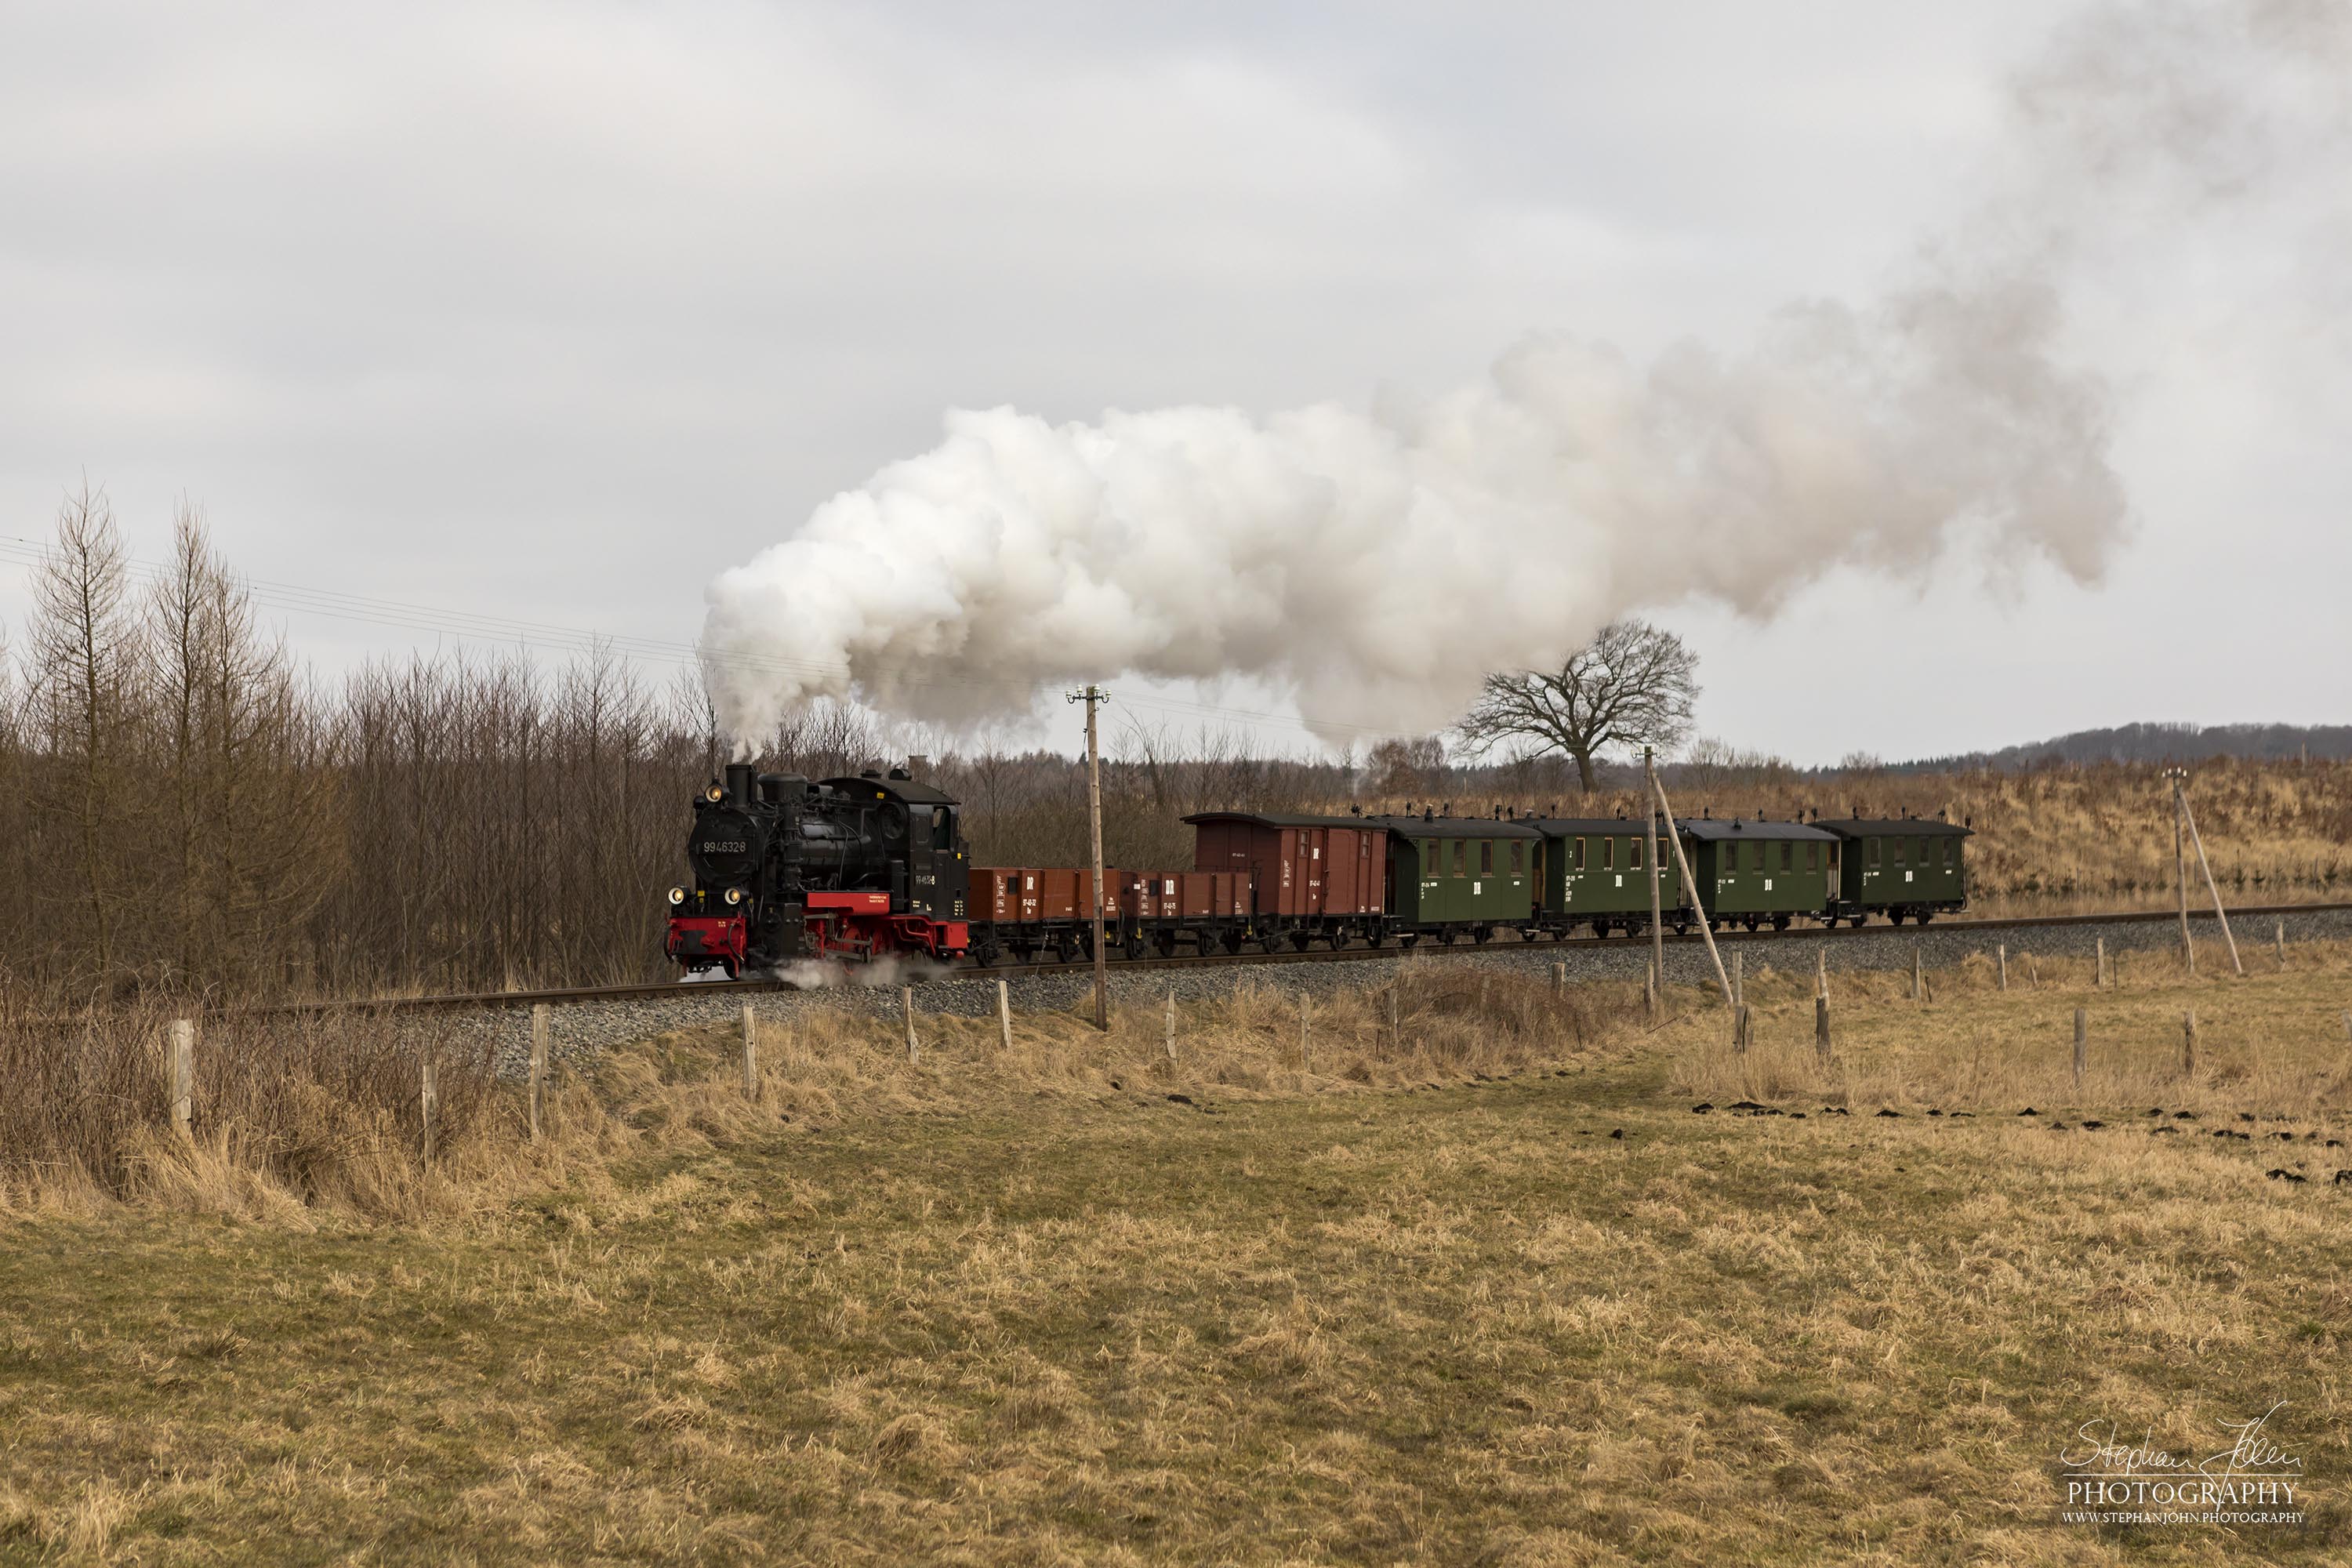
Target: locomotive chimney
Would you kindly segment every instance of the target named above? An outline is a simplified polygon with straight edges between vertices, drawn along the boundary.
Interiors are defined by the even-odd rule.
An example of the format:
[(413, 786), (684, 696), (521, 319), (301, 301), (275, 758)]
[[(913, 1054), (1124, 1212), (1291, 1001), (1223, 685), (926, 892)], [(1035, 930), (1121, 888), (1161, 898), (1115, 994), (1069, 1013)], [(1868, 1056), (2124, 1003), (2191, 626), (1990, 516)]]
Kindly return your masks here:
[(740, 806), (748, 806), (753, 804), (756, 787), (756, 768), (752, 763), (730, 763), (724, 767), (727, 793), (731, 803)]

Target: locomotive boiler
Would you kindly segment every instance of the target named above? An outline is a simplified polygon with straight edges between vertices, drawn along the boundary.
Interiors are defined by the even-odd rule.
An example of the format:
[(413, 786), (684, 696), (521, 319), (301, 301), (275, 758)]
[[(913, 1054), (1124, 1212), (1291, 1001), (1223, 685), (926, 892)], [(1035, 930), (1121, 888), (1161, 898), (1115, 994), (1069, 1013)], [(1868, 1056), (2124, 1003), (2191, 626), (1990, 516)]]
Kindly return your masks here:
[(799, 774), (760, 773), (751, 763), (731, 763), (696, 799), (688, 851), (693, 884), (671, 889), (667, 952), (689, 973), (719, 969), (731, 978), (805, 959), (862, 961), (895, 954), (952, 960), (968, 949), (969, 855), (956, 801), (898, 768), (814, 783)]

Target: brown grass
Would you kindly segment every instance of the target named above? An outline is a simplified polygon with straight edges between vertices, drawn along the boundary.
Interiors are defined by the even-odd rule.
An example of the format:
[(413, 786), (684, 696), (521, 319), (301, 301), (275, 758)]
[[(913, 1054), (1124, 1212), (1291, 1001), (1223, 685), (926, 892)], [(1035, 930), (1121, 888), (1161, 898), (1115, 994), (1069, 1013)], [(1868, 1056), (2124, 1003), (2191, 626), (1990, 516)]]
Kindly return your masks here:
[[(2326, 1034), (2352, 994), (2352, 948), (2307, 946), (2239, 982), (2135, 953), (2113, 991), (2063, 960), (2004, 995), (1979, 968), (1933, 973), (1924, 1003), (1899, 975), (1835, 973), (1837, 1077), (1810, 1082), (1811, 975), (1750, 974), (1761, 1043), (1733, 1061), (1718, 1003), (1679, 988), (1676, 1021), (1645, 1033), (1620, 985), (1555, 998), (1542, 983), (1434, 964), (1406, 974), (1398, 1043), (1380, 994), (1313, 1005), (1302, 1063), (1295, 998), (1265, 990), (1181, 1012), (1177, 1064), (1167, 1067), (1157, 1009), (1131, 1011), (1107, 1039), (1074, 1015), (1024, 1018), (1009, 1055), (988, 1021), (924, 1019), (917, 1063), (893, 1024), (826, 1016), (763, 1029), (760, 1095), (745, 1099), (725, 1028), (665, 1035), (565, 1085), (554, 1137), (474, 1184), (464, 1223), (379, 1224), (320, 1210), (307, 1226), (192, 1219), (115, 1201), (0, 1233), (0, 1561), (212, 1562), (252, 1555), (370, 1562), (1869, 1563), (2343, 1562), (2352, 1545), (2352, 1409), (2342, 1397), (2352, 1201), (2326, 1179), (2343, 1152), (2261, 1136), (2335, 1127), (2347, 1046)], [(2310, 1521), (2294, 1531), (2101, 1530), (2058, 1521), (2054, 1456), (2091, 1419), (2184, 1451), (2278, 1400), (2277, 1436), (2305, 1460)], [(2077, 1004), (2094, 1011), (2093, 1074), (2078, 1097), (2042, 1097)], [(2208, 1028), (2200, 1072), (2139, 1103), (2168, 1069), (2162, 1026), (2189, 1004)], [(1809, 1116), (1733, 1117), (1721, 1110), (1743, 1092)], [(2183, 1133), (2151, 1135), (2144, 1111), (2198, 1109)]]

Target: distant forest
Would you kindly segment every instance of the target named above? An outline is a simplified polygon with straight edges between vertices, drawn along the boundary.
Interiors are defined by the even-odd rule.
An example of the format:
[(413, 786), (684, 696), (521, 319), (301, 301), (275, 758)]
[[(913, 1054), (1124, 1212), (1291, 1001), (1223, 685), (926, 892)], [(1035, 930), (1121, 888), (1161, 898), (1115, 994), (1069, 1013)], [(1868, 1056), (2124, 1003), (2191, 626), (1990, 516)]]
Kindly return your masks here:
[(2181, 723), (2136, 723), (2116, 727), (2084, 730), (2048, 740), (1985, 752), (1932, 758), (1888, 766), (1894, 772), (1944, 773), (1964, 768), (2019, 769), (2052, 763), (2195, 763), (2218, 757), (2242, 761), (2338, 761), (2352, 759), (2352, 725), (2231, 724), (2207, 726)]

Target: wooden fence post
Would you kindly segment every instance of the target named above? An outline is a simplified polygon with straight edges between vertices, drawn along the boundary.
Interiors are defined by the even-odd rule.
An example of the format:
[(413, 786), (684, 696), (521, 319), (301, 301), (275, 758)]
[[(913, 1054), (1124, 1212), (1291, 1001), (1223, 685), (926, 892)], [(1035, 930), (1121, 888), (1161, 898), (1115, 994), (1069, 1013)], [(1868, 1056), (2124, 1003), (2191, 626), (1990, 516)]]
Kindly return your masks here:
[(1309, 1060), (1308, 1015), (1308, 998), (1303, 986), (1297, 994), (1298, 1009), (1300, 1071), (1307, 1070)]
[(2074, 1014), (2073, 1079), (2075, 1087), (2079, 1091), (2086, 1063), (2087, 1037), (2087, 1016), (2085, 1008), (2076, 1007)]
[(1172, 1066), (1176, 1061), (1176, 997), (1175, 989), (1171, 983), (1167, 994), (1165, 1015), (1164, 1047), (1167, 1059)]
[(426, 1059), (421, 1067), (420, 1105), (422, 1126), (422, 1158), (426, 1163), (430, 1163), (436, 1158), (438, 1112), (437, 1073), (436, 1063)]
[(1816, 949), (1816, 996), (1825, 999), (1829, 994), (1826, 969), (1826, 942)]
[(1009, 1054), (1013, 1047), (1012, 1020), (1009, 1004), (1009, 989), (1006, 982), (1001, 978), (996, 982), (998, 1015), (1002, 1049)]
[(1562, 962), (1553, 964), (1552, 987), (1555, 997), (1564, 997), (1567, 983), (1567, 964)]
[(1750, 1046), (1751, 1016), (1749, 1005), (1742, 1002), (1736, 1006), (1734, 1016), (1733, 1047), (1736, 1052), (1745, 1054)]
[(2184, 1077), (2193, 1075), (2196, 1069), (2198, 1033), (2194, 1009), (2184, 1010), (2183, 1022), (2183, 1047), (2181, 1071)]
[(1815, 1045), (1818, 1062), (1825, 1068), (1832, 1060), (1832, 1041), (1829, 998), (1824, 994), (1818, 994), (1815, 999)]
[(1744, 952), (1736, 948), (1732, 955), (1731, 973), (1731, 991), (1735, 1008), (1744, 1005)]
[(2278, 966), (2283, 972), (2287, 966), (2287, 962), (2284, 931), (2284, 921), (2282, 918), (2277, 922), (2275, 928), (2274, 945)]
[(754, 1005), (747, 1002), (741, 1009), (741, 1068), (743, 1090), (747, 1098), (757, 1100), (759, 1092), (759, 1073)]
[(1402, 1054), (1401, 1004), (1401, 977), (1391, 977), (1388, 996), (1388, 1023), (1392, 1040), (1392, 1048)]
[(2005, 993), (2009, 988), (2008, 968), (2005, 944), (1997, 944), (1997, 986), (2000, 991)]
[(2038, 959), (2029, 952), (2025, 955), (2028, 965), (2030, 981), (2032, 988), (2039, 990)]
[[(529, 1069), (529, 1121), (530, 1140), (535, 1142), (541, 1137), (545, 1103), (545, 1089), (551, 1031), (551, 1011), (547, 1004), (533, 1005), (530, 1020), (530, 1049)], [(748, 1017), (750, 1009), (747, 1005), (745, 1011)]]
[(902, 1001), (907, 1057), (911, 1065), (919, 1060), (919, 1049), (916, 1029), (911, 986), (902, 987)]
[(1644, 1005), (1647, 1020), (1654, 1024), (1659, 1021), (1661, 1011), (1661, 986), (1657, 964), (1654, 957), (1645, 966)]
[(170, 1050), (170, 1113), (174, 1131), (184, 1138), (193, 1138), (193, 1108), (194, 1025), (192, 1020), (179, 1019), (172, 1022), (168, 1033)]
[(2107, 984), (2107, 959), (2104, 937), (2095, 938), (2095, 989), (2104, 989)]
[(1914, 961), (1911, 980), (1910, 995), (1913, 1000), (1924, 1000), (1924, 960), (1920, 944), (1915, 943)]

